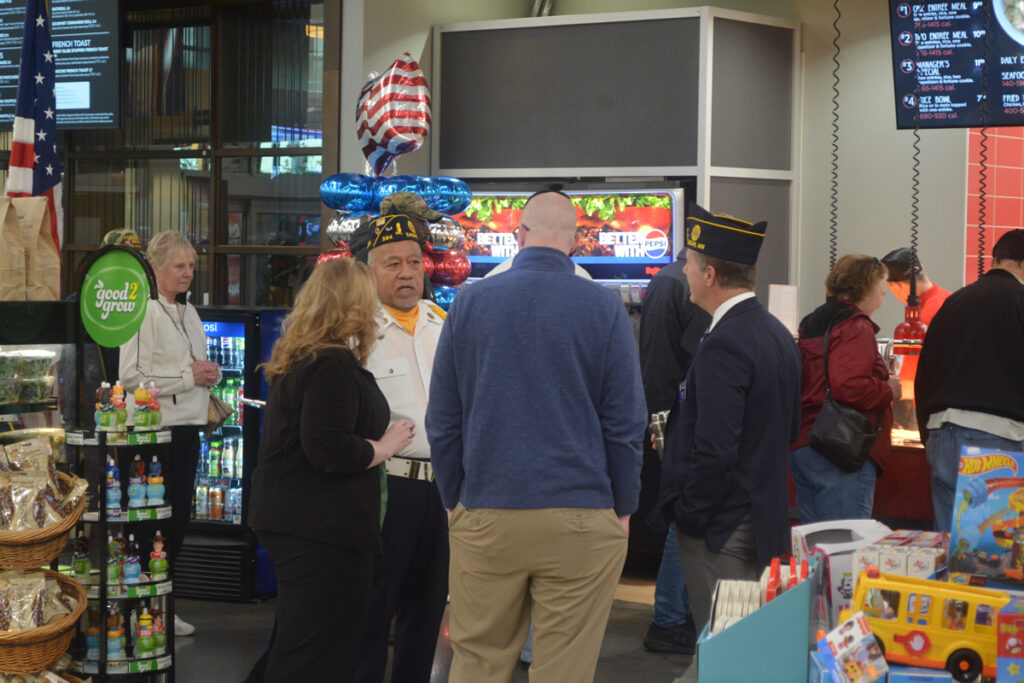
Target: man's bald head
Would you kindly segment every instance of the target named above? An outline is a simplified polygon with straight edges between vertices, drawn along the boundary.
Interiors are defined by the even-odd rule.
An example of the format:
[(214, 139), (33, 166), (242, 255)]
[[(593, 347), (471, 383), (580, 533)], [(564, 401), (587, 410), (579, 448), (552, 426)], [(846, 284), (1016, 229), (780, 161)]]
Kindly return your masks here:
[(529, 199), (520, 217), (520, 233), (524, 247), (543, 246), (557, 249), (567, 254), (571, 252), (575, 245), (577, 221), (577, 212), (570, 199), (564, 194), (552, 190), (536, 194)]

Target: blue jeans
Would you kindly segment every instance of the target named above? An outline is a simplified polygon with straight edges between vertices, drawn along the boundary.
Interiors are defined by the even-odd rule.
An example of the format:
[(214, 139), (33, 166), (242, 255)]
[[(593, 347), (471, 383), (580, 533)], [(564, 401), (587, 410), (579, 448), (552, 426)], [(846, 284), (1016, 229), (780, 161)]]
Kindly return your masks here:
[(682, 625), (690, 611), (685, 579), (680, 562), (676, 545), (676, 525), (673, 521), (669, 527), (657, 577), (654, 598), (654, 614), (653, 621), (656, 626), (664, 628)]
[(1024, 453), (1024, 441), (1015, 441), (996, 436), (986, 432), (945, 422), (938, 430), (930, 430), (926, 448), (926, 455), (931, 471), (931, 486), (936, 530), (951, 531), (954, 497), (960, 456), (962, 447), (967, 446)]
[(844, 519), (870, 519), (873, 505), (876, 470), (874, 463), (869, 460), (859, 471), (849, 474), (840, 470), (809, 446), (804, 446), (790, 452), (792, 472), (797, 491), (797, 502), (802, 524)]
[(519, 659), (524, 662), (533, 664), (533, 648), (532, 644), (533, 624), (532, 619), (531, 621), (527, 637), (521, 650)]

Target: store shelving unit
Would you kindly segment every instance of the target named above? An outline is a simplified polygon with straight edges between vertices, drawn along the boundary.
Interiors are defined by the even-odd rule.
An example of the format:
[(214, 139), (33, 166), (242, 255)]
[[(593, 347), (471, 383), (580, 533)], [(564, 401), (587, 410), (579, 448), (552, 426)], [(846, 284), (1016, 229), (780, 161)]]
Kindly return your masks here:
[[(100, 480), (93, 489), (96, 508), (83, 513), (82, 522), (96, 524), (97, 530), (89, 536), (100, 541), (90, 543), (93, 568), (91, 576), (97, 579), (86, 584), (89, 600), (98, 602), (101, 625), (106, 623), (109, 614), (108, 601), (123, 601), (126, 606), (134, 601), (161, 599), (166, 639), (164, 651), (145, 657), (108, 660), (107, 639), (101, 628), (98, 660), (85, 659), (86, 650), (82, 642), (74, 651), (76, 656), (71, 669), (77, 673), (94, 676), (96, 681), (147, 680), (174, 681), (174, 608), (172, 566), (167, 580), (151, 581), (147, 573), (142, 574), (138, 583), (109, 583), (106, 564), (108, 550), (106, 540), (111, 526), (147, 523), (170, 519), (171, 505), (115, 508), (107, 507)], [(167, 447), (171, 442), (170, 430), (103, 432), (67, 431), (67, 444), (78, 448), (95, 447), (98, 461), (105, 464), (108, 454), (115, 455), (116, 463), (122, 460), (116, 449), (164, 447), (164, 457), (170, 456)], [(135, 638), (127, 638), (132, 628), (127, 607), (121, 611), (125, 617), (126, 653), (130, 655)], [(84, 458), (80, 457), (75, 460), (83, 468)]]

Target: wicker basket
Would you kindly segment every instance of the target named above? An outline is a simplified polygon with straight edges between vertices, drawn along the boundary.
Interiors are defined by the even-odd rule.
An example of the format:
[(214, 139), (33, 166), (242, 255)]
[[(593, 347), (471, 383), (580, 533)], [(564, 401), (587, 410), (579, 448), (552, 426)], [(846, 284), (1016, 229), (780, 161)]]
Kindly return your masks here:
[(65, 593), (74, 597), (77, 601), (77, 607), (73, 612), (45, 626), (22, 631), (0, 632), (0, 671), (7, 673), (35, 673), (47, 668), (59, 659), (67, 650), (74, 635), (76, 626), (87, 606), (87, 596), (86, 589), (72, 578), (50, 570), (39, 570), (57, 581)]
[[(60, 555), (66, 547), (68, 534), (78, 521), (85, 509), (86, 496), (83, 494), (69, 516), (58, 524), (39, 529), (16, 531), (0, 530), (0, 569), (34, 569), (47, 565)], [(72, 477), (59, 471), (57, 475), (69, 490), (73, 481)]]

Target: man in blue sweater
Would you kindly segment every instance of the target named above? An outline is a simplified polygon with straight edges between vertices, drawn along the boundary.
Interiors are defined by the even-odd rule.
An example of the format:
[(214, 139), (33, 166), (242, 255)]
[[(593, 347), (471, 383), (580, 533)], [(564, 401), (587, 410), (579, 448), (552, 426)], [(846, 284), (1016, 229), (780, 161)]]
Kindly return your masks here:
[(575, 243), (576, 211), (567, 195), (551, 191), (534, 194), (522, 212), (519, 229), (526, 232), (525, 244), (508, 271), (467, 287), (451, 306), (436, 353), (425, 422), (437, 484), (450, 521), (450, 635), (454, 653), (450, 681), (510, 681), (532, 616), (534, 623), (534, 661), (530, 670), (531, 681), (592, 681), (614, 593), (626, 555), (629, 519), (638, 503), (646, 413), (636, 346), (625, 308), (612, 291), (575, 275), (568, 255)]

